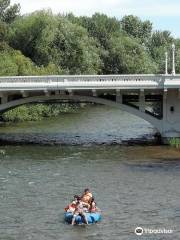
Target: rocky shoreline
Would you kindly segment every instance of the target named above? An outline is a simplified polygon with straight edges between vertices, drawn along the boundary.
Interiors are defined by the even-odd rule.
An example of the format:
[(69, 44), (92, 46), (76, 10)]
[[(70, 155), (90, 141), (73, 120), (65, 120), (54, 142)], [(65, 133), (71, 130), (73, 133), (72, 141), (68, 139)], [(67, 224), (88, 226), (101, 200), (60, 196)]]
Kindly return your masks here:
[(22, 133), (8, 134), (4, 134), (4, 133), (0, 135), (0, 144), (1, 146), (8, 145), (30, 145), (28, 144), (37, 145), (75, 145), (79, 146), (80, 145), (84, 146), (93, 145), (123, 145), (127, 146), (138, 145), (161, 145), (161, 140), (159, 136), (153, 135), (147, 135), (143, 136), (140, 138), (120, 139), (112, 136), (108, 138), (104, 138), (102, 137), (99, 139), (92, 135), (83, 135), (61, 134), (48, 134), (32, 133), (20, 134)]

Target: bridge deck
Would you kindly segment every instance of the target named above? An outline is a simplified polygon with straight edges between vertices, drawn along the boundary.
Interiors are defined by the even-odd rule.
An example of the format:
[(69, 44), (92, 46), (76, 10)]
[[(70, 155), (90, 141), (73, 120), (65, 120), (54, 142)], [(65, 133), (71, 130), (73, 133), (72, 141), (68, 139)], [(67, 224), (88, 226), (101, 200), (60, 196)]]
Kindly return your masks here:
[(176, 88), (180, 89), (180, 75), (155, 75), (149, 74), (147, 75), (70, 75), (48, 76), (22, 76), (4, 77), (0, 77), (0, 91), (23, 90), (66, 90), (103, 89), (161, 89)]

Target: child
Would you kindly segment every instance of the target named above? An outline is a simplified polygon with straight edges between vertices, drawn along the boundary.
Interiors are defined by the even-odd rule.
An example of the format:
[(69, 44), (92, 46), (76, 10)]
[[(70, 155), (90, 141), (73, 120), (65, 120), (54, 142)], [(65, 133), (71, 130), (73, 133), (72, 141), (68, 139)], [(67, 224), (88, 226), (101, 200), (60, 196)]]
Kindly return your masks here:
[[(82, 202), (80, 197), (78, 197), (77, 200), (76, 206), (74, 212), (72, 220), (72, 225), (76, 224), (75, 223), (75, 220), (78, 215), (80, 215), (83, 219), (86, 224), (88, 224), (88, 220), (87, 219), (85, 211), (84, 213), (84, 208), (85, 204), (86, 203)], [(88, 205), (87, 207), (89, 207)]]
[(75, 195), (74, 198), (74, 199), (66, 208), (65, 206), (65, 211), (68, 212), (72, 212), (73, 213), (74, 212), (76, 207), (77, 199), (79, 196)]
[(96, 206), (96, 202), (93, 200), (96, 200), (92, 197), (89, 210), (91, 212), (96, 212), (97, 210)]

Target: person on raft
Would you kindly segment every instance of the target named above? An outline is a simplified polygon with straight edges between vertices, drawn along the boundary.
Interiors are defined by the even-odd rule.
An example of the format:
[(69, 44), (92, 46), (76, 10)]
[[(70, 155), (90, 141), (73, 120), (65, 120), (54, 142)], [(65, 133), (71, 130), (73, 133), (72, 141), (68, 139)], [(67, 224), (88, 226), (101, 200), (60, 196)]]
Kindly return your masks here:
[(74, 195), (74, 200), (67, 206), (66, 206), (64, 210), (67, 212), (72, 212), (72, 214), (75, 210), (77, 202), (77, 199), (80, 197), (78, 195)]
[(77, 201), (73, 215), (72, 222), (71, 224), (73, 225), (75, 224), (75, 220), (78, 215), (80, 215), (83, 219), (86, 225), (87, 223), (88, 225), (88, 222), (84, 208), (87, 207), (87, 209), (89, 208), (89, 204), (84, 202), (82, 202), (80, 196), (79, 198), (78, 196)]
[(93, 213), (99, 211), (98, 210), (96, 206), (96, 203), (94, 198), (93, 196), (90, 203), (89, 212), (92, 212), (90, 213), (94, 212)]
[(84, 192), (81, 197), (81, 200), (82, 202), (90, 204), (93, 196), (89, 189), (87, 187), (84, 191)]

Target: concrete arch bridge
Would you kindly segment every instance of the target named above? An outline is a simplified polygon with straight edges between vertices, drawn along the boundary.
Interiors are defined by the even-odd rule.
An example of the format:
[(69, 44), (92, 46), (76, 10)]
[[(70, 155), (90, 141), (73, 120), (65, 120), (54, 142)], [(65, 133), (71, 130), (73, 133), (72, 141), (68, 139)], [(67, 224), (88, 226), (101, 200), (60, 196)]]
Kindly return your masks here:
[(169, 138), (176, 137), (180, 137), (180, 75), (73, 75), (62, 75), (58, 76), (28, 76), (6, 77), (0, 77), (0, 114), (8, 110), (27, 103), (54, 102), (90, 102), (107, 105), (111, 107), (116, 107), (135, 115), (151, 123), (159, 132), (164, 140), (165, 141)]

